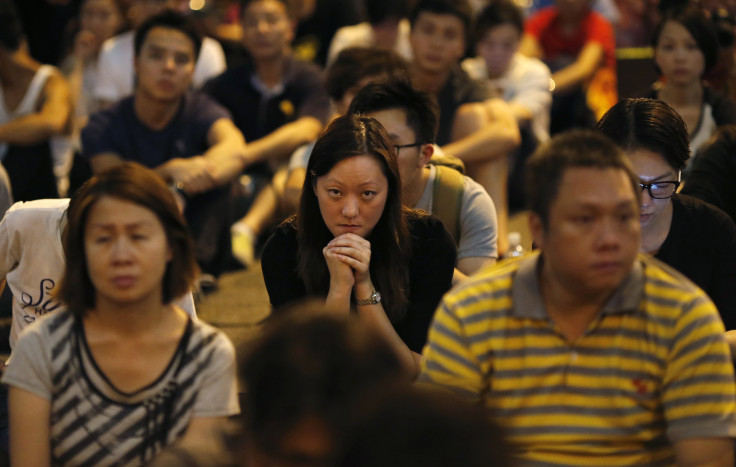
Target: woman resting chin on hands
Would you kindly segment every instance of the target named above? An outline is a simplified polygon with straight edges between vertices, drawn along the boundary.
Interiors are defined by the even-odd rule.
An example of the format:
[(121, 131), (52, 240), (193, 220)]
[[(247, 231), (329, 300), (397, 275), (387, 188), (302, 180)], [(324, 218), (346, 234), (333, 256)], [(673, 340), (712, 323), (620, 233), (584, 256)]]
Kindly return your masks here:
[(418, 355), (425, 343), (430, 322), (441, 297), (450, 288), (456, 253), (454, 243), (438, 219), (431, 216), (404, 208), (400, 204), (400, 180), (396, 153), (383, 127), (374, 119), (355, 116), (344, 116), (334, 121), (316, 142), (309, 161), (298, 214), (284, 222), (266, 243), (262, 258), (264, 279), (275, 314), (283, 304), (310, 296), (324, 296), (327, 310), (346, 314), (355, 309), (361, 321), (384, 336), (397, 352), (409, 373), (415, 375), (418, 370)]
[(330, 273), (330, 293), (327, 297), (347, 297), (348, 301), (344, 303), (337, 301), (333, 303), (336, 309), (344, 309), (349, 312), (349, 301), (351, 290), (358, 296), (360, 290), (372, 290), (373, 286), (371, 281), (369, 268), (370, 262), (370, 242), (352, 233), (348, 233), (337, 236), (322, 250)]

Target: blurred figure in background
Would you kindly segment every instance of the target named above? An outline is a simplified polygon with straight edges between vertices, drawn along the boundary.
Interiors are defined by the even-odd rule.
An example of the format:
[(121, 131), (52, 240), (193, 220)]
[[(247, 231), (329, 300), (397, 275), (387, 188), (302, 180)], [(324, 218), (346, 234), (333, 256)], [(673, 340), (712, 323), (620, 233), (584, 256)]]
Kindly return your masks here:
[[(103, 44), (99, 59), (99, 77), (93, 94), (101, 107), (107, 107), (121, 99), (133, 93), (135, 85), (134, 60), (134, 38), (135, 30), (148, 19), (165, 10), (170, 9), (182, 12), (188, 11), (188, 3), (183, 0), (132, 0), (130, 7), (130, 19), (133, 30), (124, 33), (106, 40)], [(225, 55), (219, 43), (208, 37), (203, 37), (201, 50), (197, 58), (192, 83), (195, 88), (199, 88), (209, 79), (220, 74), (226, 67)]]
[(30, 57), (25, 36), (11, 0), (0, 0), (0, 158), (11, 180), (14, 200), (20, 201), (44, 198), (57, 198), (60, 190), (64, 192), (71, 159), (71, 136), (73, 125), (73, 102), (68, 83), (55, 67), (41, 64)]
[[(696, 157), (699, 147), (710, 138), (719, 126), (736, 123), (736, 103), (728, 98), (717, 93), (704, 83), (703, 77), (716, 63), (719, 51), (719, 45), (713, 25), (698, 6), (691, 5), (668, 10), (656, 30), (653, 41), (655, 65), (663, 78), (652, 85), (651, 91), (642, 96), (662, 100), (672, 107), (684, 120), (689, 136), (690, 158)], [(689, 162), (683, 170), (683, 180), (686, 180), (691, 168)]]
[(328, 65), (333, 62), (340, 51), (350, 47), (374, 47), (381, 50), (392, 50), (407, 60), (412, 60), (412, 52), (409, 40), (410, 25), (407, 16), (409, 6), (407, 0), (364, 0), (363, 5), (368, 17), (368, 21), (338, 29), (331, 42), (328, 54)]
[(590, 128), (617, 100), (617, 85), (614, 30), (609, 22), (600, 14), (591, 9), (591, 0), (556, 0), (554, 5), (540, 10), (527, 19), (520, 50), (526, 56), (540, 58), (552, 69), (552, 78), (554, 82), (550, 133), (554, 134), (572, 128)]
[(455, 283), (494, 263), (498, 257), (497, 244), (498, 228), (495, 207), (490, 197), (483, 187), (454, 168), (438, 163), (432, 164), (438, 117), (437, 105), (429, 94), (413, 89), (407, 81), (393, 80), (369, 84), (360, 91), (353, 100), (349, 109), (350, 113), (374, 118), (380, 122), (389, 134), (396, 149), (402, 184), (401, 203), (410, 208), (423, 210), (438, 216), (454, 239), (458, 249), (456, 267), (453, 277)]
[(736, 223), (736, 186), (733, 182), (736, 178), (736, 125), (725, 125), (716, 132), (700, 149), (689, 178), (681, 193), (700, 199), (717, 207), (726, 212)]
[(221, 273), (230, 257), (229, 214), (231, 181), (241, 173), (245, 165), (245, 145), (242, 135), (233, 123), (227, 111), (204, 94), (189, 91), (201, 40), (190, 19), (181, 13), (166, 10), (150, 19), (135, 31), (135, 69), (138, 83), (134, 95), (92, 115), (82, 132), (83, 156), (88, 160), (95, 174), (128, 160), (136, 161), (157, 171), (179, 195), (190, 230), (195, 241), (195, 254), (204, 274), (200, 284), (206, 279), (206, 288), (216, 288), (215, 278)]

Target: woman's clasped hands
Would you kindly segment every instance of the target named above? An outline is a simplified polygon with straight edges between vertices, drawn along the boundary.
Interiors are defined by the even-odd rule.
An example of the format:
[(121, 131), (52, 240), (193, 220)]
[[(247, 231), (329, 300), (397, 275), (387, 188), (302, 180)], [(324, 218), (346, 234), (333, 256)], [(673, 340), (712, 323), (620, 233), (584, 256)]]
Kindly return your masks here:
[(370, 283), (370, 274), (369, 270), (371, 254), (371, 245), (369, 241), (353, 233), (346, 233), (333, 238), (322, 250), (329, 270), (331, 287), (335, 286), (350, 289), (357, 285)]

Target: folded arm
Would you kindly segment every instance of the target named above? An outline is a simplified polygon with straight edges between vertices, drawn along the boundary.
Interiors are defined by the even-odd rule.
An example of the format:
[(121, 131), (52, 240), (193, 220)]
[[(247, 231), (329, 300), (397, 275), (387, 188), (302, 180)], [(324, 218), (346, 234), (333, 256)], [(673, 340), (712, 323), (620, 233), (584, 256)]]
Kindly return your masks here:
[(322, 123), (317, 119), (313, 117), (301, 117), (295, 121), (284, 125), (258, 140), (250, 141), (246, 149), (247, 158), (251, 163), (288, 157), (295, 150), (300, 146), (316, 139), (323, 127)]
[(49, 76), (43, 91), (42, 105), (38, 112), (22, 116), (0, 125), (0, 141), (11, 144), (34, 144), (45, 140), (55, 135), (65, 134), (71, 132), (71, 118), (73, 107), (69, 86), (63, 77), (58, 73), (54, 73)]

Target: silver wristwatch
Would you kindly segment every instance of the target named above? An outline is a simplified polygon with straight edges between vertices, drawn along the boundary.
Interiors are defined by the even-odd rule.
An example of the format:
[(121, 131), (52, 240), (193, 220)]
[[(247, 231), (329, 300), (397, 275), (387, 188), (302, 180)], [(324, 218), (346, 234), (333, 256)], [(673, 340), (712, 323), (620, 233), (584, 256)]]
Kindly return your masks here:
[(359, 305), (370, 305), (379, 304), (381, 301), (381, 294), (377, 291), (374, 290), (368, 299), (356, 300), (356, 304)]

